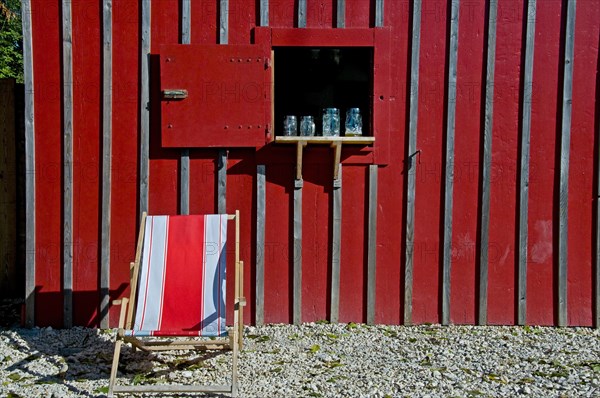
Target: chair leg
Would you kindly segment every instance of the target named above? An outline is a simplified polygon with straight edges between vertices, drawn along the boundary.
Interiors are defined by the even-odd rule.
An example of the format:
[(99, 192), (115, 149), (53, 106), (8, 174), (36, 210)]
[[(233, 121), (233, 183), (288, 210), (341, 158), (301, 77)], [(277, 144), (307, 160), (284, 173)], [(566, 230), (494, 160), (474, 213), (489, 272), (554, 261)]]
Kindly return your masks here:
[(238, 354), (239, 348), (237, 343), (238, 333), (236, 329), (234, 329), (233, 334), (234, 339), (234, 343), (232, 347), (232, 380), (231, 389), (232, 387), (231, 396), (234, 397), (238, 397)]
[(120, 355), (121, 347), (124, 342), (117, 337), (117, 342), (116, 340), (111, 371), (109, 385), (108, 397), (113, 397), (113, 391), (116, 380), (117, 373)]

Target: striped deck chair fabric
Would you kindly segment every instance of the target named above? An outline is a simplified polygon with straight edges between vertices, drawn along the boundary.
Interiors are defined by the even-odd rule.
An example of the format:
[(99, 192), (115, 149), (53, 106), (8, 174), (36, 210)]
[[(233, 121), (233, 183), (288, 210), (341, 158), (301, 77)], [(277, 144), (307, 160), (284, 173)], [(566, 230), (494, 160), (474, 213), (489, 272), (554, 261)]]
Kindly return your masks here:
[(140, 270), (135, 318), (133, 330), (124, 332), (130, 336), (195, 336), (218, 337), (227, 336), (225, 318), (226, 309), (225, 303), (227, 215), (200, 215), (196, 216), (147, 216), (146, 221), (143, 249)]

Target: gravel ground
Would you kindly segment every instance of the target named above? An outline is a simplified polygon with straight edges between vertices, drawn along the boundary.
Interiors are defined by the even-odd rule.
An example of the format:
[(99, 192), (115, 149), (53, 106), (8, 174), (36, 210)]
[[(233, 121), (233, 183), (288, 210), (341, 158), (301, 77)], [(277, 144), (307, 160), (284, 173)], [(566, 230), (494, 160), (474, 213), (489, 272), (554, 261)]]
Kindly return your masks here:
[[(600, 397), (600, 330), (587, 328), (489, 327), (424, 325), (411, 327), (397, 326), (368, 326), (360, 324), (341, 324), (311, 323), (300, 326), (274, 325), (245, 328), (245, 347), (240, 356), (240, 397), (506, 397), (518, 395), (541, 397)], [(22, 329), (0, 328), (0, 397), (101, 397), (106, 395), (115, 332), (81, 328), (55, 330), (48, 328)], [(127, 377), (139, 384), (163, 382), (191, 383), (198, 382), (225, 383), (231, 356), (227, 353), (177, 353), (170, 355), (156, 355), (124, 349), (120, 370), (121, 382)]]

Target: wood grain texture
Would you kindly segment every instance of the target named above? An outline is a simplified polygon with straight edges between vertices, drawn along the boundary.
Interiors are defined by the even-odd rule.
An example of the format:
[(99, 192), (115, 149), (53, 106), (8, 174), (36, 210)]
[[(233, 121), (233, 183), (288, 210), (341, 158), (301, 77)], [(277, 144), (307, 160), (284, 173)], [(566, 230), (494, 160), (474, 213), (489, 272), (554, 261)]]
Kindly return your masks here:
[(419, 93), (418, 89), (419, 81), (420, 41), (421, 27), (421, 0), (415, 0), (413, 7), (412, 21), (411, 64), (410, 97), (408, 150), (406, 156), (405, 166), (407, 170), (406, 215), (406, 241), (405, 258), (404, 281), (404, 308), (403, 321), (406, 326), (412, 324), (413, 282), (414, 246), (415, 217), (416, 179), (416, 164), (414, 160), (417, 150), (418, 114)]
[(140, 94), (140, 159), (139, 182), (140, 186), (139, 191), (140, 198), (139, 211), (139, 221), (142, 217), (142, 213), (148, 211), (149, 169), (150, 127), (150, 77), (149, 73), (150, 63), (151, 33), (151, 4), (150, 0), (142, 0), (141, 7), (141, 36), (140, 57), (141, 61), (140, 82), (141, 89)]
[(369, 168), (368, 214), (367, 227), (368, 232), (367, 275), (367, 324), (375, 324), (376, 293), (376, 278), (377, 256), (377, 221), (378, 199), (378, 165), (370, 165)]
[(342, 211), (342, 167), (340, 164), (338, 174), (338, 179), (333, 181), (333, 217), (332, 234), (331, 277), (330, 306), (330, 322), (335, 323), (339, 321), (340, 280), (341, 264), (341, 253)]
[(484, 128), (483, 135), (483, 153), (481, 187), (481, 195), (480, 232), (481, 240), (479, 252), (479, 282), (478, 325), (487, 325), (488, 281), (489, 247), (490, 203), (492, 156), (492, 138), (494, 102), (494, 81), (496, 54), (496, 35), (498, 8), (498, 1), (489, 1), (487, 36), (487, 58), (485, 100)]
[(264, 290), (265, 282), (265, 238), (266, 216), (266, 165), (257, 165), (257, 183), (256, 212), (257, 216), (256, 221), (256, 291), (255, 303), (256, 307), (255, 318), (256, 325), (262, 325), (264, 322), (264, 300), (265, 294)]
[(303, 180), (295, 180), (294, 194), (293, 223), (293, 324), (299, 324), (302, 322), (302, 194)]

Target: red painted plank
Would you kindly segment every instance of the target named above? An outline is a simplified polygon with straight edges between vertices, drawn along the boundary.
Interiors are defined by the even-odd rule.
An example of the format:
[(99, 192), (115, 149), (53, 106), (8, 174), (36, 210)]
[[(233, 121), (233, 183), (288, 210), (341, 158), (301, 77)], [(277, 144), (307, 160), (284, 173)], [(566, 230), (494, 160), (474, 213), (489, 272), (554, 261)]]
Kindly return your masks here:
[(266, 323), (291, 323), (292, 284), (293, 248), (291, 241), (292, 234), (293, 190), (295, 171), (291, 161), (287, 164), (270, 163), (266, 165), (266, 178), (267, 182), (266, 191), (266, 217), (264, 261), (265, 265), (265, 301), (264, 306)]
[(311, 146), (304, 149), (303, 170), (304, 185), (303, 190), (302, 229), (302, 318), (303, 322), (312, 322), (328, 318), (329, 294), (329, 282), (331, 250), (332, 200), (333, 168), (333, 154), (331, 148), (326, 152), (321, 150), (325, 148), (316, 148)]
[(269, 0), (269, 12), (270, 26), (275, 27), (284, 27), (289, 28), (297, 26), (297, 0)]
[(367, 245), (367, 216), (368, 208), (366, 187), (368, 175), (368, 166), (360, 165), (356, 166), (344, 166), (343, 170), (342, 217), (340, 282), (339, 322), (366, 322), (366, 313), (367, 253), (366, 249)]
[(445, 45), (446, 8), (442, 2), (431, 0), (425, 0), (422, 4), (421, 37), (421, 51), (419, 85), (419, 106), (417, 148), (421, 150), (421, 164), (416, 165), (417, 175), (416, 179), (414, 259), (413, 322), (417, 323), (428, 322), (440, 322), (440, 306), (441, 222), (441, 212), (443, 189), (443, 176), (442, 163), (444, 148), (442, 144), (445, 128), (445, 104), (444, 100), (445, 86), (445, 66), (447, 52)]
[(455, 144), (453, 225), (451, 256), (451, 296), (450, 319), (452, 323), (465, 324), (474, 323), (476, 318), (477, 298), (476, 276), (478, 272), (476, 263), (478, 258), (477, 242), (478, 228), (478, 212), (480, 160), (480, 140), (482, 128), (482, 78), (485, 30), (485, 13), (486, 5), (484, 0), (461, 2), (460, 9), (457, 72)]
[(596, 135), (598, 111), (597, 86), (591, 83), (598, 70), (598, 57), (600, 9), (598, 2), (581, 1), (577, 3), (575, 33), (575, 48), (573, 64), (573, 90), (569, 184), (568, 232), (568, 285), (567, 289), (568, 321), (570, 325), (579, 325), (592, 326), (593, 292), (595, 254), (591, 244), (595, 224), (592, 218), (594, 199), (594, 181), (595, 149), (592, 144)]
[(549, 325), (554, 324), (554, 308), (556, 301), (556, 292), (553, 286), (554, 274), (554, 257), (557, 252), (554, 246), (554, 224), (558, 219), (554, 218), (555, 186), (557, 173), (555, 156), (556, 152), (556, 138), (560, 131), (559, 99), (562, 94), (559, 85), (559, 64), (561, 28), (561, 1), (545, 1), (537, 3), (536, 33), (534, 59), (532, 107), (532, 123), (530, 147), (530, 173), (529, 196), (527, 284), (527, 323)]
[[(368, 0), (346, 0), (346, 28), (366, 28), (370, 26), (371, 4), (372, 2)], [(403, 2), (394, 1), (386, 2), (386, 14), (391, 11), (392, 8), (396, 8)], [(388, 26), (388, 20), (386, 17), (386, 26)], [(335, 25), (335, 20), (333, 22)]]
[(519, 92), (523, 27), (523, 3), (505, 0), (498, 3), (499, 13), (497, 28), (494, 110), (491, 180), (489, 251), (488, 324), (513, 324), (516, 318), (515, 301), (516, 288), (515, 283), (516, 265), (515, 238), (518, 226), (516, 222), (518, 185), (517, 176), (519, 157), (518, 149), (519, 141)]
[(35, 193), (36, 207), (35, 220), (36, 224), (35, 271), (36, 296), (35, 301), (35, 325), (49, 325), (56, 327), (62, 326), (63, 304), (61, 274), (62, 276), (62, 161), (61, 150), (62, 144), (61, 109), (62, 91), (61, 78), (62, 72), (61, 65), (62, 43), (60, 39), (61, 25), (59, 3), (52, 1), (38, 1), (31, 4), (33, 50), (35, 142)]
[[(115, 299), (129, 295), (129, 263), (134, 260), (137, 240), (138, 189), (139, 153), (138, 143), (139, 129), (139, 106), (138, 102), (139, 84), (139, 58), (140, 46), (138, 42), (139, 36), (139, 6), (137, 2), (126, 2), (120, 1), (113, 4), (113, 71), (130, 71), (130, 73), (113, 73), (113, 123), (111, 213), (110, 298)], [(117, 327), (120, 307), (111, 307), (110, 322), (112, 327)]]
[(98, 233), (100, 226), (99, 196), (100, 182), (101, 118), (101, 89), (102, 85), (100, 49), (101, 37), (100, 3), (96, 1), (87, 0), (72, 3), (73, 55), (73, 159), (74, 163), (73, 188), (73, 323), (77, 325), (99, 326), (98, 312), (99, 304), (98, 284), (99, 276), (99, 241)]
[(199, 1), (196, 0), (190, 1), (191, 5), (191, 43), (196, 44), (218, 44), (218, 35), (217, 22), (219, 17), (218, 14), (218, 1), (204, 0)]
[(331, 0), (321, 0), (319, 1), (307, 1), (307, 11), (306, 15), (307, 23), (307, 27), (312, 28), (330, 28), (335, 27), (335, 22), (333, 19), (334, 8), (336, 7), (335, 1)]
[[(404, 290), (403, 280), (404, 270), (403, 261), (405, 228), (403, 222), (405, 173), (403, 160), (406, 155), (405, 136), (409, 103), (407, 99), (408, 48), (411, 35), (409, 23), (402, 23), (394, 26), (391, 34), (390, 73), (391, 77), (389, 109), (390, 116), (389, 151), (392, 155), (387, 166), (379, 168), (378, 185), (377, 254), (376, 287), (376, 302), (375, 323), (398, 324), (402, 318)], [(354, 1), (347, 8), (347, 26), (361, 22), (367, 27), (368, 23), (368, 2)], [(386, 23), (393, 20), (404, 20), (408, 10), (405, 2), (385, 2)], [(363, 10), (363, 18), (356, 13)], [(354, 182), (348, 181), (348, 186)]]

